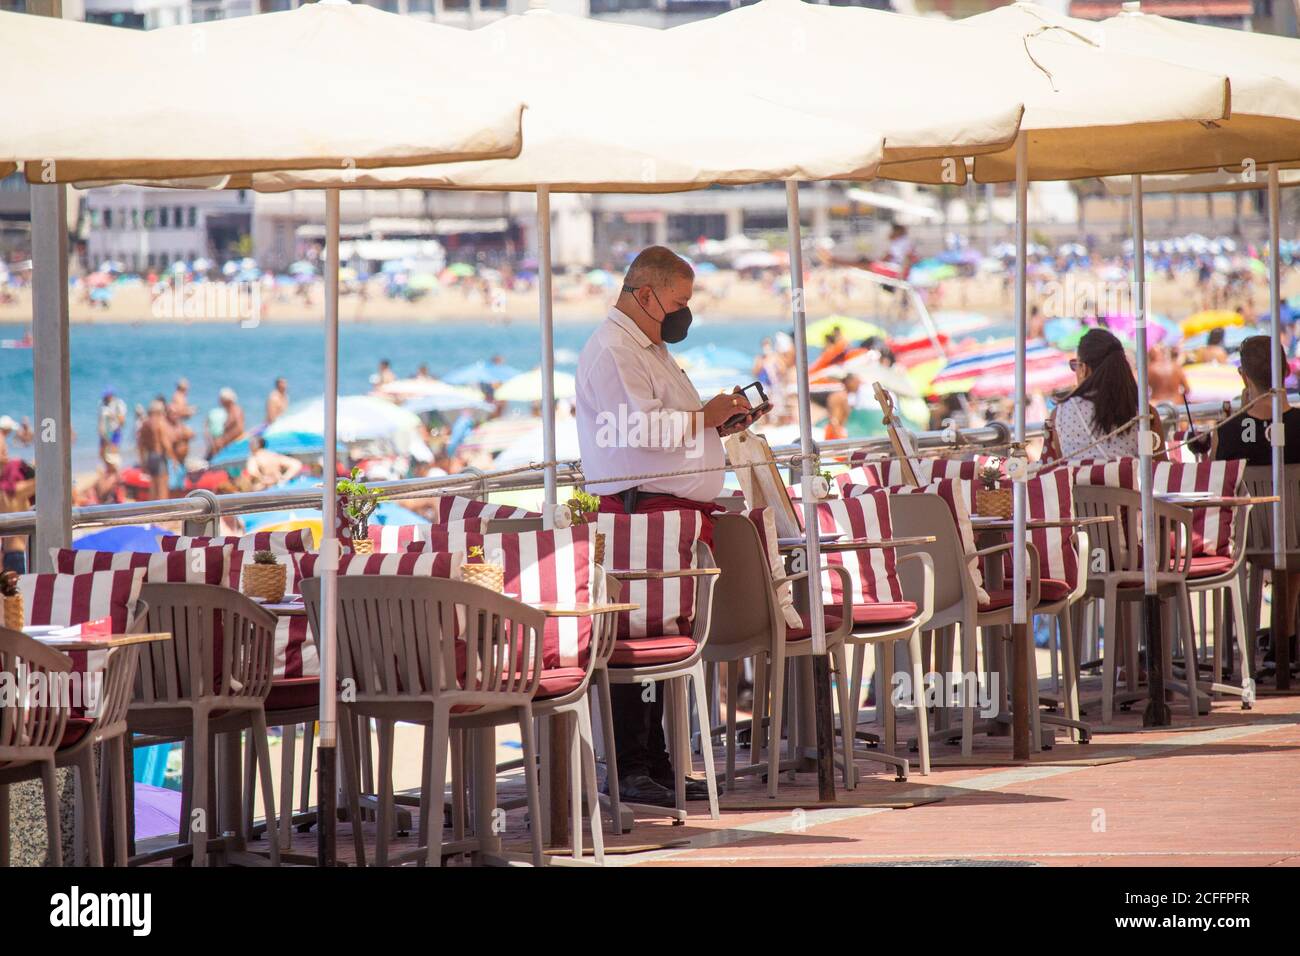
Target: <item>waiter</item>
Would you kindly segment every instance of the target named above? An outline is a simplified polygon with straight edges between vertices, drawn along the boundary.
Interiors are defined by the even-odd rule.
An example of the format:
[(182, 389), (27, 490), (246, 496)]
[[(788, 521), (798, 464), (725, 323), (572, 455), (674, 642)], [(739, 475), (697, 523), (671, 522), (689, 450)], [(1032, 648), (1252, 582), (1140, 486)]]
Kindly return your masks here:
[[(725, 462), (721, 437), (747, 427), (751, 420), (749, 403), (741, 393), (720, 394), (702, 405), (697, 391), (664, 345), (683, 341), (693, 319), (688, 304), (693, 293), (694, 269), (668, 248), (653, 246), (642, 251), (629, 266), (619, 298), (582, 351), (578, 364), (576, 406), (583, 474), (593, 478), (689, 471), (675, 477), (588, 483), (588, 491), (600, 496), (602, 512), (633, 514), (673, 510), (696, 510), (702, 515), (702, 540), (711, 544), (713, 501), (723, 488)], [(646, 703), (638, 685), (616, 684), (611, 687), (614, 730), (621, 797), (631, 802), (659, 806), (674, 806), (673, 774), (662, 731), (663, 707), (660, 692)], [(688, 799), (707, 799), (707, 781), (687, 780)]]

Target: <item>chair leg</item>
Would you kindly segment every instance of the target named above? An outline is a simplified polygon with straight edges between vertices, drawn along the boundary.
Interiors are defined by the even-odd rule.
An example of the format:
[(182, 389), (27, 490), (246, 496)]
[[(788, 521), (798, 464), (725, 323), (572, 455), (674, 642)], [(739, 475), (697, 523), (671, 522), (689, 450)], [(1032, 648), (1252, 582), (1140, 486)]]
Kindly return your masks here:
[(441, 851), (444, 833), (444, 819), (443, 808), (450, 733), (449, 728), (449, 713), (446, 707), (435, 705), (432, 724), (428, 730), (430, 743), (424, 777), (424, 790), (429, 809), (421, 831), (421, 837), (426, 845), (426, 865), (436, 867), (441, 865)]
[[(570, 811), (571, 819), (570, 823), (572, 858), (581, 861), (583, 853), (583, 777), (582, 750), (576, 713), (568, 715), (558, 723), (551, 721), (556, 730), (562, 724), (565, 732), (568, 757)], [(707, 724), (704, 731), (707, 735)]]
[[(775, 799), (777, 795), (781, 755), (781, 740), (786, 668), (784, 656), (780, 654), (774, 654), (767, 669), (770, 679), (769, 697), (771, 718), (767, 733), (767, 790), (769, 799)], [(757, 749), (759, 737), (756, 732), (751, 739), (751, 746)]]
[(664, 695), (664, 718), (666, 723), (669, 757), (672, 766), (676, 809), (684, 812), (686, 808), (685, 787), (686, 775), (691, 766), (688, 743), (684, 742), (682, 728), (681, 711), (685, 703), (681, 678), (671, 678), (660, 682)]
[(856, 722), (856, 708), (850, 704), (850, 682), (845, 651), (845, 647), (842, 643), (829, 650), (835, 669), (835, 678), (840, 710), (840, 734), (843, 764), (843, 781), (846, 789), (855, 789), (856, 777), (854, 759), (854, 745)]
[(1117, 592), (1114, 587), (1107, 585), (1106, 589), (1103, 627), (1102, 634), (1102, 684), (1101, 723), (1107, 725), (1112, 724), (1114, 720), (1114, 704), (1116, 673), (1116, 659), (1119, 654)]
[[(271, 866), (280, 866), (280, 846), (276, 836), (277, 824), (267, 726), (264, 711), (258, 710), (252, 714), (252, 727), (249, 733), (249, 749), (255, 751), (257, 761), (268, 845)], [(292, 811), (286, 808), (285, 815), (290, 816)]]
[(736, 752), (737, 746), (737, 697), (739, 693), (739, 683), (741, 662), (736, 660), (726, 662), (727, 684), (726, 745), (726, 786), (728, 792), (734, 792), (735, 786)]
[[(253, 741), (250, 736), (243, 749), (242, 756), (243, 769), (242, 774), (242, 790), (240, 804), (239, 830), (246, 846), (252, 840), (255, 794), (256, 753)], [(268, 843), (275, 835), (268, 832)], [(235, 737), (237, 742), (242, 736), (236, 732)]]
[(758, 653), (754, 659), (754, 701), (751, 725), (750, 746), (750, 765), (754, 766), (763, 763), (763, 753), (766, 748), (770, 732), (770, 724), (764, 724), (771, 714), (771, 691), (768, 680), (769, 663), (767, 653)]
[[(107, 742), (104, 752), (105, 769), (112, 798), (111, 802), (113, 818), (114, 852), (114, 866), (124, 868), (128, 865), (128, 859), (133, 843), (131, 828), (128, 811), (133, 804), (134, 781), (130, 779), (128, 756), (131, 752), (130, 732), (127, 732)], [(131, 787), (131, 799), (128, 798), (128, 787)]]
[[(540, 827), (543, 843), (549, 845), (551, 841), (550, 814), (551, 772), (551, 764), (548, 758), (551, 752), (551, 738), (556, 728), (556, 720), (549, 718), (535, 718), (534, 724), (539, 754), (544, 755), (538, 762), (539, 783), (541, 806), (541, 816), (537, 823)], [(564, 723), (562, 717), (559, 722)]]
[(613, 726), (612, 708), (609, 675), (602, 667), (596, 674), (602, 729), (602, 738), (606, 769), (606, 777), (611, 816), (611, 833), (623, 833), (616, 748)]
[(1028, 699), (1031, 738), (1030, 747), (1031, 753), (1041, 752), (1041, 716), (1039, 702), (1039, 684), (1036, 666), (1036, 650), (1034, 640), (1034, 615), (1030, 612), (1025, 645), (1021, 659), (1016, 662), (1016, 668), (1023, 667), (1027, 669), (1026, 682), (1029, 692)]
[(301, 809), (305, 813), (311, 810), (310, 788), (312, 780), (312, 775), (314, 752), (314, 721), (308, 721), (303, 726), (302, 761), (303, 771), (301, 781)]
[[(978, 681), (979, 668), (976, 656), (977, 640), (976, 627), (973, 621), (963, 621), (961, 625), (962, 657), (962, 673), (975, 675)], [(972, 756), (973, 748), (975, 701), (969, 700), (961, 700), (962, 721), (961, 756), (966, 757)], [(892, 655), (892, 648), (885, 653)], [(992, 669), (992, 662), (988, 662), (988, 667)]]
[(603, 831), (600, 819), (600, 810), (596, 771), (593, 733), (589, 708), (580, 705), (576, 716), (577, 732), (580, 744), (582, 767), (582, 776), (585, 788), (588, 812), (588, 817), (595, 862), (602, 866), (604, 862)]
[[(104, 867), (99, 792), (99, 787), (95, 770), (94, 747), (88, 745), (77, 759), (76, 769), (80, 791), (81, 819), (88, 865), (92, 867)], [(103, 760), (107, 761), (108, 749), (106, 745), (103, 749)]]
[[(1179, 586), (1176, 600), (1178, 601), (1177, 613), (1179, 618), (1185, 619), (1179, 631), (1183, 640), (1184, 665), (1189, 703), (1189, 717), (1191, 722), (1197, 722), (1199, 715), (1199, 696), (1198, 692), (1199, 668), (1195, 631), (1191, 626), (1192, 607), (1189, 593), (1185, 586)], [(1166, 602), (1170, 608), (1165, 620), (1172, 621), (1175, 609), (1172, 602)], [(1217, 647), (1222, 642), (1218, 631), (1215, 639)], [(1174, 633), (1171, 629), (1164, 633)], [(1166, 645), (1172, 642), (1166, 641)]]
[(293, 795), (295, 771), (295, 749), (297, 741), (297, 725), (284, 725), (281, 729), (281, 773), (278, 830), (278, 838), (281, 848), (286, 851), (292, 849), (293, 833), (292, 819), (293, 815)]
[(207, 852), (208, 831), (213, 820), (214, 808), (210, 806), (209, 755), (212, 742), (206, 713), (200, 713), (195, 716), (192, 752), (193, 757), (190, 820), (190, 841), (193, 853), (193, 866), (206, 866), (208, 861)]
[[(1066, 717), (1073, 721), (1080, 721), (1080, 715), (1078, 685), (1079, 678), (1078, 665), (1075, 654), (1075, 641), (1073, 629), (1073, 609), (1067, 606), (1058, 617), (1058, 629), (1061, 652), (1061, 666), (1064, 689), (1064, 708)], [(1069, 732), (1071, 740), (1077, 742), (1080, 738), (1079, 730), (1070, 727)]]
[[(518, 709), (518, 720), (522, 741), (528, 809), (531, 821), (530, 830), (533, 864), (539, 867), (545, 864), (541, 827), (537, 825), (541, 818), (540, 801), (537, 767), (537, 751), (534, 738), (531, 705), (526, 705)], [(488, 821), (478, 821), (479, 826), (490, 825)]]
[(452, 730), (449, 735), (451, 755), (451, 779), (452, 789), (451, 816), (453, 841), (461, 841), (465, 838), (466, 811), (464, 760), (464, 732), (460, 730)]
[(49, 865), (57, 868), (63, 866), (62, 840), (60, 821), (60, 797), (57, 786), (55, 762), (51, 759), (41, 763), (41, 776), (43, 784), (47, 827), (48, 855)]
[[(1239, 576), (1230, 582), (1228, 589), (1233, 609), (1237, 648), (1240, 656), (1241, 676), (1241, 686), (1243, 690), (1243, 708), (1251, 702), (1247, 698), (1253, 699), (1252, 684), (1253, 672), (1249, 655), (1248, 637), (1242, 586)], [(1213, 679), (1218, 680), (1220, 675), (1216, 673)]]
[(893, 641), (884, 641), (876, 644), (876, 669), (879, 677), (877, 709), (880, 714), (883, 734), (881, 744), (885, 752), (897, 757), (897, 721), (893, 687), (893, 680), (895, 665), (895, 650)]
[(394, 810), (392, 774), (394, 721), (381, 718), (378, 722), (378, 737), (377, 798), (378, 812), (376, 826), (376, 866), (382, 867), (387, 866), (389, 845), (392, 837), (392, 829), (395, 815)]
[[(719, 819), (718, 793), (715, 773), (712, 740), (707, 731), (707, 704), (705, 694), (704, 671), (701, 663), (697, 662), (693, 669), (690, 681), (694, 692), (696, 707), (697, 719), (704, 730), (701, 735), (702, 743), (702, 754), (709, 798), (710, 812), (711, 819)], [(688, 736), (688, 745), (686, 751), (689, 759), (690, 752)], [(683, 704), (687, 703), (684, 697)]]
[(360, 784), (359, 749), (357, 740), (358, 722), (351, 713), (344, 711), (339, 714), (338, 725), (342, 747), (343, 775), (345, 795), (352, 833), (356, 866), (363, 867), (367, 865), (362, 821), (359, 804)]
[(928, 730), (928, 721), (925, 698), (921, 638), (919, 630), (913, 629), (909, 635), (908, 641), (917, 727), (920, 764), (920, 773), (928, 776), (930, 769), (930, 758)]
[(10, 809), (9, 784), (0, 783), (0, 868), (8, 868), (10, 864)]

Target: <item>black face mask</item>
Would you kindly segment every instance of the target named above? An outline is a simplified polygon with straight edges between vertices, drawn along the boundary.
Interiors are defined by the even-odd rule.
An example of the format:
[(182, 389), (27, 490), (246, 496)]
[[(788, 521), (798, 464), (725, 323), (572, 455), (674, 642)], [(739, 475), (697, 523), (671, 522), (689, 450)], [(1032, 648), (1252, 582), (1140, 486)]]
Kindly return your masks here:
[[(666, 343), (679, 343), (685, 339), (693, 318), (691, 310), (686, 306), (672, 312), (666, 312), (652, 286), (651, 287), (652, 294), (664, 313), (661, 323), (661, 338)], [(634, 292), (633, 287), (625, 286), (623, 291)]]

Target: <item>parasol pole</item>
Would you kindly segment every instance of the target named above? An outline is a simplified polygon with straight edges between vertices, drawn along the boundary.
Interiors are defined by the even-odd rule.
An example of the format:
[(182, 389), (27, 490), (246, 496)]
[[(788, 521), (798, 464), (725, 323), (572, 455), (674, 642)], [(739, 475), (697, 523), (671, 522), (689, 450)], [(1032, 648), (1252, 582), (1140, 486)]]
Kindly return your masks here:
[[(1274, 547), (1270, 622), (1276, 670), (1276, 685), (1279, 690), (1290, 689), (1290, 652), (1289, 631), (1294, 622), (1287, 619), (1286, 613), (1289, 603), (1286, 551), (1286, 520), (1285, 428), (1283, 423), (1285, 370), (1280, 361), (1281, 324), (1280, 253), (1280, 187), (1278, 165), (1270, 164), (1268, 171), (1269, 278), (1271, 339), (1274, 343), (1271, 359), (1272, 409), (1271, 441), (1272, 445), (1272, 471), (1274, 490), (1279, 499), (1273, 506), (1273, 543)], [(1247, 662), (1243, 661), (1243, 702), (1251, 702), (1254, 696), (1254, 688)]]
[(552, 277), (550, 186), (538, 185), (536, 189), (539, 280), (539, 302), (541, 314), (541, 346), (542, 410), (543, 452), (545, 462), (544, 475), (544, 497), (547, 507), (543, 509), (548, 528), (554, 520), (554, 507), (557, 503), (556, 470), (556, 434), (554, 380), (554, 331)]
[[(1144, 625), (1147, 638), (1145, 662), (1148, 676), (1148, 700), (1143, 719), (1144, 726), (1168, 726), (1171, 722), (1170, 710), (1165, 700), (1163, 639), (1160, 600), (1157, 593), (1156, 570), (1156, 528), (1153, 494), (1153, 456), (1155, 437), (1149, 415), (1150, 404), (1148, 379), (1147, 314), (1142, 175), (1136, 173), (1132, 176), (1131, 207), (1133, 242), (1132, 288), (1134, 303), (1139, 429), (1139, 474), (1142, 538), (1151, 545), (1143, 549)], [(1108, 648), (1118, 637), (1107, 634)]]
[[(1030, 653), (1027, 599), (1026, 537), (1027, 495), (1024, 449), (1026, 426), (1025, 398), (1027, 331), (1027, 196), (1028, 178), (1027, 137), (1023, 131), (1017, 135), (1015, 150), (1016, 178), (1016, 260), (1014, 314), (1015, 330), (1015, 399), (1013, 430), (1013, 461), (1012, 634), (1012, 651), (1014, 683), (1012, 689), (1013, 759), (1028, 760), (1031, 751), (1030, 710), (1033, 705), (1027, 661)], [(973, 668), (975, 663), (963, 660), (963, 668)]]
[[(319, 866), (333, 866), (336, 859), (337, 803), (336, 753), (337, 743), (336, 685), (337, 573), (339, 550), (337, 531), (337, 429), (340, 194), (338, 188), (325, 190), (326, 234), (325, 279), (324, 463), (322, 497), (322, 539), (319, 546), (321, 581), (319, 667), (320, 721), (317, 781), (317, 823), (318, 833), (317, 862)], [(359, 826), (361, 821), (352, 821), (352, 826)]]
[[(802, 473), (802, 499), (806, 543), (807, 581), (811, 622), (813, 699), (817, 749), (818, 794), (821, 801), (834, 801), (836, 797), (834, 774), (834, 730), (820, 568), (820, 548), (817, 500), (813, 490), (815, 446), (812, 435), (805, 306), (804, 298), (798, 182), (786, 181), (791, 301), (794, 324)], [(852, 734), (854, 715), (844, 714), (842, 718), (842, 733)], [(779, 747), (779, 740), (771, 743), (774, 753)]]

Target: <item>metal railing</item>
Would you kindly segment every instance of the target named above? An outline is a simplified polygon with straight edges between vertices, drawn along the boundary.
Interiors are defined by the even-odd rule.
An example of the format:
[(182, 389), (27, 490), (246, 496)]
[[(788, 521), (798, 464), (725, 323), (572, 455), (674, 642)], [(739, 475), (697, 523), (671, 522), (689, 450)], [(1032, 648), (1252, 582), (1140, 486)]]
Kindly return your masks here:
[[(183, 498), (87, 506), (72, 509), (73, 528), (168, 521), (212, 524), (222, 517), (283, 510), (319, 508), (322, 500), (319, 486), (217, 495), (208, 491), (196, 491)], [(543, 470), (540, 466), (527, 470), (481, 471), (473, 468), (451, 476), (406, 479), (372, 483), (371, 487), (384, 490), (392, 501), (457, 494), (484, 499), (493, 492), (543, 489)], [(1010, 428), (1002, 422), (995, 422), (981, 427), (914, 432), (917, 446), (923, 450), (963, 448), (972, 452), (1004, 446), (1010, 441)], [(833, 439), (817, 443), (819, 453), (825, 458), (836, 458), (857, 451), (892, 453), (887, 437)], [(36, 511), (0, 514), (0, 536), (29, 535), (35, 530)], [(557, 486), (581, 485), (585, 479), (578, 462), (560, 462), (557, 468)], [(1184, 410), (1165, 403), (1157, 408), (1166, 430), (1186, 417)], [(1222, 402), (1207, 402), (1191, 406), (1197, 420), (1220, 417)], [(772, 448), (776, 458), (800, 454), (798, 444)], [(1031, 441), (1043, 437), (1042, 422), (1027, 427), (1026, 438)]]

